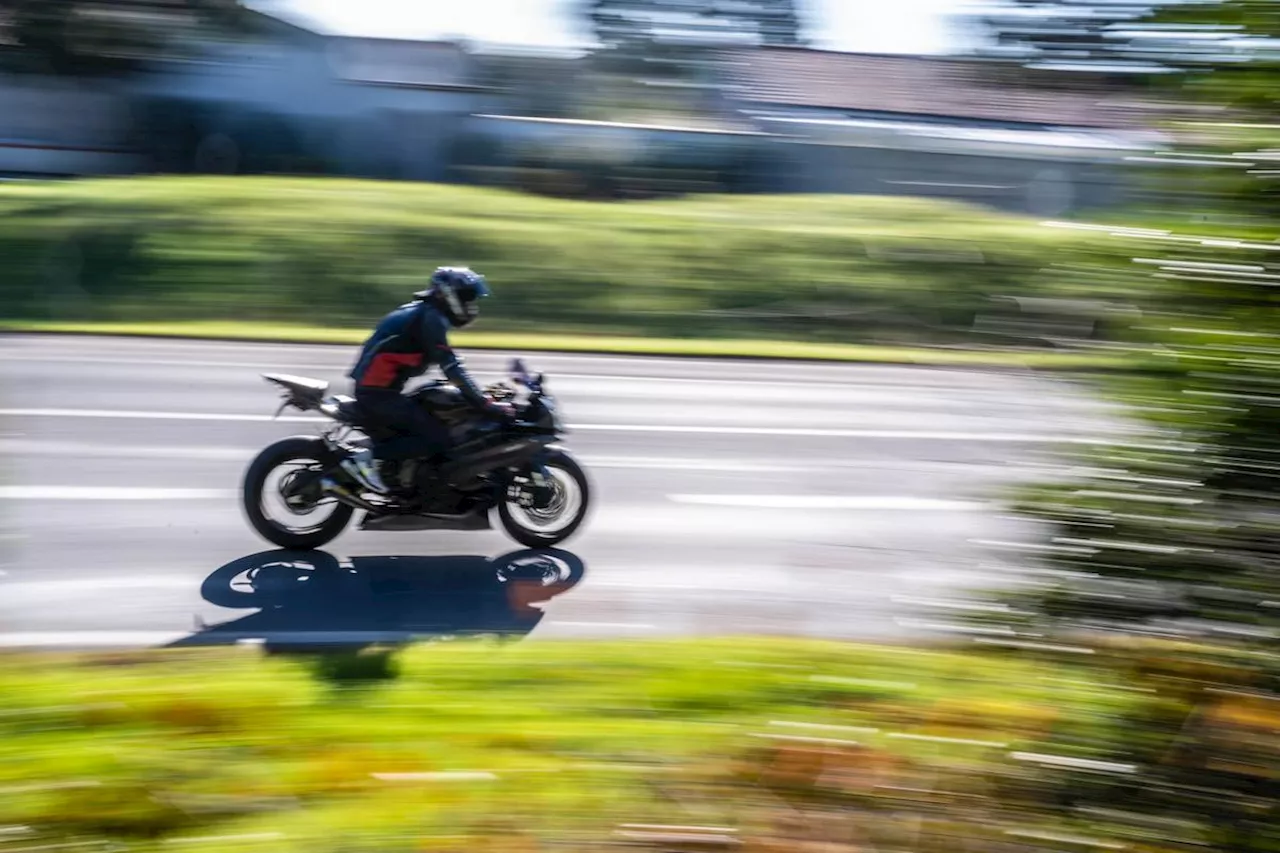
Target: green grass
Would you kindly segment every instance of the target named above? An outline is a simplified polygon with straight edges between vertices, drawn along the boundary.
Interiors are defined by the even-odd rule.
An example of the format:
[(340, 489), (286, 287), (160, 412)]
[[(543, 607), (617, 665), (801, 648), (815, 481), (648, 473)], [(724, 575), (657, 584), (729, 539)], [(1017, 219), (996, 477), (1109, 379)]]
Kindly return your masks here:
[[(1135, 366), (1134, 357), (1102, 353), (881, 346), (791, 341), (530, 334), (511, 332), (456, 332), (454, 342), (462, 348), (642, 355), (776, 359), (866, 363), (1066, 370), (1096, 370), (1129, 369)], [(368, 336), (369, 330), (230, 321), (116, 322), (0, 321), (0, 330), (14, 332), (80, 334), (350, 345), (359, 345)]]
[(422, 285), (438, 264), (469, 264), (489, 276), (495, 294), (485, 307), (485, 332), (619, 339), (656, 339), (651, 350), (694, 349), (693, 339), (717, 353), (755, 345), (720, 341), (804, 342), (806, 356), (828, 346), (898, 347), (990, 345), (994, 337), (972, 332), (983, 316), (1011, 308), (993, 299), (1007, 295), (1124, 300), (1152, 284), (1115, 240), (960, 204), (917, 199), (827, 196), (721, 196), (619, 204), (558, 200), (472, 187), (314, 179), (201, 177), (116, 179), (0, 186), (0, 305), (8, 320), (80, 323), (243, 323), (364, 329)]
[(398, 679), (360, 683), (318, 677), (314, 664), (238, 650), (191, 650), (88, 656), (17, 654), (0, 655), (0, 793), (0, 847), (114, 841), (131, 850), (168, 849), (189, 839), (228, 839), (200, 844), (202, 849), (329, 850), (522, 849), (520, 837), (552, 839), (571, 849), (596, 849), (623, 823), (747, 826), (776, 769), (793, 759), (794, 736), (857, 739), (866, 753), (838, 745), (845, 763), (895, 756), (915, 763), (938, 784), (938, 773), (984, 774), (1010, 750), (1032, 749), (1052, 733), (1101, 750), (1118, 743), (1117, 721), (1136, 697), (1092, 670), (942, 651), (869, 647), (814, 641), (720, 640), (493, 645), (478, 640), (416, 647), (400, 657)]

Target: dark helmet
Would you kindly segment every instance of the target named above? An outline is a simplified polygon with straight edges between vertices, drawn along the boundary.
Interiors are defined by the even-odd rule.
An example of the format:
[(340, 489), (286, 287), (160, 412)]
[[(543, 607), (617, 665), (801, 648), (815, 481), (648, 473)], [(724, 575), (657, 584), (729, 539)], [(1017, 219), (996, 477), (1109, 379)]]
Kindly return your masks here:
[(454, 327), (463, 327), (475, 320), (479, 313), (478, 300), (488, 296), (490, 292), (484, 277), (468, 268), (462, 267), (438, 267), (433, 274), (428, 288), (415, 294), (417, 299), (430, 301), (442, 311)]

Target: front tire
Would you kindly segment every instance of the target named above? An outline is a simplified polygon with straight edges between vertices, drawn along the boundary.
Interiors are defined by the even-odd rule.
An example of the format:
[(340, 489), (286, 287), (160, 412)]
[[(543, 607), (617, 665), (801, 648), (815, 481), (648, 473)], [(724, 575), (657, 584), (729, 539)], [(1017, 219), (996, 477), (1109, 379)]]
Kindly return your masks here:
[(524, 507), (508, 498), (499, 503), (498, 510), (503, 527), (514, 540), (530, 548), (543, 549), (556, 546), (572, 537), (587, 517), (590, 506), (590, 484), (585, 472), (573, 458), (562, 451), (553, 451), (546, 462), (546, 467), (555, 482), (556, 492), (549, 507), (543, 509)]
[[(354, 512), (353, 507), (319, 496), (312, 502), (303, 501), (293, 505), (285, 504), (284, 519), (275, 519), (266, 511), (264, 504), (268, 498), (280, 498), (284, 504), (278, 485), (272, 483), (271, 476), (285, 466), (292, 465), (305, 470), (317, 466), (330, 455), (322, 440), (308, 437), (295, 437), (282, 440), (263, 450), (251, 464), (245, 475), (242, 493), (243, 507), (250, 523), (257, 533), (277, 547), (292, 550), (311, 550), (319, 548), (336, 538), (347, 526)], [(317, 520), (311, 516), (322, 508), (328, 509), (328, 514)], [(296, 521), (303, 526), (295, 527), (285, 521)]]

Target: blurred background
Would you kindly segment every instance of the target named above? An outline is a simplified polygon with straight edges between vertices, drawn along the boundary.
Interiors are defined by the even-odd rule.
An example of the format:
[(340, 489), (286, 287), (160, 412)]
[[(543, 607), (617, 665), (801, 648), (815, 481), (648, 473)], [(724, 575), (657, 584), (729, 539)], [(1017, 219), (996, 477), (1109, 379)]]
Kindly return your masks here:
[[(0, 757), (0, 849), (596, 850), (921, 851), (1274, 851), (1280, 844), (1280, 606), (1278, 237), (1280, 7), (1268, 0), (473, 0), (466, 4), (401, 0), (0, 0)], [(500, 379), (513, 352), (547, 373), (596, 490), (596, 512), (563, 552), (516, 551), (496, 533), (349, 533), (323, 553), (266, 551), (237, 511), (242, 469), (271, 440), (312, 427), (276, 421), (259, 371), (316, 375), (343, 392), (358, 343), (442, 263), (474, 266), (494, 285), (481, 322), (456, 340), (481, 380)]]

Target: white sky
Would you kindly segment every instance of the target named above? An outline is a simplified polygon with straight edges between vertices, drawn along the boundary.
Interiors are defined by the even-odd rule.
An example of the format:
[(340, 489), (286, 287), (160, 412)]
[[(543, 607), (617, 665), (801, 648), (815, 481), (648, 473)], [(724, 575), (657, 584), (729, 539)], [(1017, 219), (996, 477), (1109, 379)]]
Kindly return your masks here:
[[(474, 41), (547, 47), (581, 44), (588, 36), (572, 10), (579, 0), (260, 0), (255, 4), (266, 11), (274, 9), (290, 12), (330, 31), (359, 35), (414, 38), (465, 37)], [(806, 32), (815, 46), (847, 51), (897, 53), (940, 53), (954, 48), (962, 34), (952, 29), (946, 17), (960, 10), (964, 0), (800, 0), (805, 11)]]

